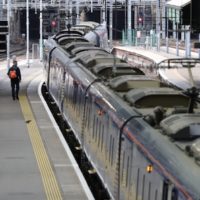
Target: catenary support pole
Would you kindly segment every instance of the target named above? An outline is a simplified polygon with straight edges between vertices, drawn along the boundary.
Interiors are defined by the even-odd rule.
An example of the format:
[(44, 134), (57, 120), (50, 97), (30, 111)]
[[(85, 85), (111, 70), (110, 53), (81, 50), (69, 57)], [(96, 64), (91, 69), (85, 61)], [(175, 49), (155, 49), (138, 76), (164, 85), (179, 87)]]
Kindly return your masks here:
[(131, 4), (131, 0), (128, 0), (128, 20), (127, 18), (128, 22), (128, 44), (131, 45), (132, 43), (132, 29), (131, 31), (132, 25), (132, 15)]
[(77, 1), (76, 2), (76, 24), (80, 24), (80, 13), (79, 15), (80, 10), (79, 3), (81, 2)]
[(26, 30), (27, 44), (27, 50), (26, 54), (27, 64), (28, 69), (29, 67), (29, 0), (26, 0), (26, 26), (27, 30)]
[(10, 66), (10, 14), (11, 8), (10, 10), (11, 5), (11, 1), (9, 0), (7, 2), (7, 17), (8, 29), (8, 33), (6, 38), (7, 40), (7, 67), (9, 70)]
[(43, 59), (43, 25), (42, 27), (43, 21), (42, 6), (42, 0), (40, 0), (40, 60), (42, 63)]
[(110, 9), (109, 22), (110, 20), (109, 25), (109, 38), (110, 44), (109, 42), (110, 49), (112, 49), (113, 43), (113, 0), (110, 0)]

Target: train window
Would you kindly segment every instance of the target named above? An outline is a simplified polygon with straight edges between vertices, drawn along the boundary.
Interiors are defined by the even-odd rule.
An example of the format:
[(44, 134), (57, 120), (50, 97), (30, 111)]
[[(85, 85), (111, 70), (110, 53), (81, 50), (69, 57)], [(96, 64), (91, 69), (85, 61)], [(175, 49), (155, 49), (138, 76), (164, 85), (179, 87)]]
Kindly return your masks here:
[(99, 126), (98, 135), (98, 149), (100, 147), (101, 133), (101, 128), (102, 124), (100, 120), (99, 122)]
[(66, 106), (68, 102), (69, 102), (68, 99), (69, 83), (69, 80), (68, 75), (66, 72), (65, 81), (65, 97), (67, 97), (66, 100)]
[(77, 90), (77, 95), (76, 100), (77, 98), (76, 102), (78, 104), (74, 107), (76, 107), (76, 117), (79, 117), (79, 113), (80, 99), (80, 93), (81, 91), (79, 86)]
[(69, 82), (68, 80), (69, 85), (68, 88), (69, 86), (68, 92), (68, 96), (69, 102), (71, 107), (73, 108), (73, 80), (71, 76), (69, 74)]
[(112, 140), (112, 135), (110, 135), (110, 139), (109, 150), (109, 161), (111, 164), (111, 154)]
[(155, 200), (157, 200), (158, 195), (158, 191), (156, 189), (155, 194)]
[[(84, 95), (83, 94), (84, 92), (83, 92), (83, 89), (81, 88), (81, 93), (80, 93), (80, 102), (79, 102), (79, 114), (80, 114), (80, 116), (83, 116)], [(85, 122), (86, 123), (86, 122)], [(85, 125), (86, 125), (86, 124)]]
[(88, 117), (88, 130), (89, 128), (90, 123), (91, 109), (92, 103), (92, 99), (90, 98), (88, 101), (88, 115), (87, 113)]
[(152, 199), (151, 198), (151, 182), (149, 182), (148, 193), (148, 200)]
[[(89, 103), (86, 99), (85, 106), (85, 127), (88, 127), (89, 115), (90, 114), (89, 111)], [(84, 96), (84, 98), (85, 98), (85, 97)], [(84, 99), (84, 101), (85, 101), (85, 100)]]
[(140, 169), (138, 168), (137, 174), (137, 178), (136, 191), (136, 198), (134, 199), (138, 200), (138, 196), (139, 188), (139, 181)]
[(104, 125), (102, 125), (102, 129), (101, 142), (101, 153), (103, 149), (104, 135)]
[(93, 128), (92, 137), (94, 140), (95, 130), (95, 125), (96, 117), (94, 115), (93, 122)]
[(84, 116), (85, 117), (84, 122), (84, 128), (88, 127), (87, 126), (88, 120), (88, 102), (87, 101), (85, 102), (84, 103), (85, 99), (83, 99), (83, 103), (81, 103), (82, 105), (80, 106), (83, 106), (83, 110), (84, 114), (83, 112), (82, 117)]
[(68, 88), (68, 94), (67, 95), (69, 104), (71, 105), (72, 99), (72, 93), (71, 95), (72, 91), (72, 87), (70, 83), (68, 86), (69, 90)]
[(114, 148), (115, 144), (114, 146), (115, 141), (114, 140), (114, 136), (112, 139), (112, 154), (111, 161), (111, 165), (113, 165), (114, 157)]
[(97, 116), (96, 121), (95, 128), (96, 126), (95, 133), (95, 143), (97, 141), (98, 127), (99, 121)]
[(168, 199), (168, 195), (169, 185), (168, 181), (165, 180), (163, 183), (163, 187), (162, 200), (167, 200)]
[[(70, 103), (70, 77), (68, 73), (67, 72), (66, 83), (65, 81), (66, 85), (66, 93), (67, 103)], [(68, 106), (68, 105), (67, 104), (67, 106)]]
[(145, 175), (143, 175), (142, 186), (142, 200), (144, 199), (145, 185)]
[(83, 102), (83, 93), (82, 95), (83, 92), (80, 86), (79, 99), (78, 97), (79, 101), (79, 107), (78, 114), (80, 118), (81, 116), (79, 115), (83, 114), (81, 112), (81, 106), (83, 105), (82, 100)]
[[(84, 109), (85, 113), (85, 127), (88, 127), (88, 120), (89, 122), (88, 116), (89, 104), (87, 100), (86, 101), (85, 103), (84, 101), (85, 111)], [(85, 99), (84, 100), (85, 102)]]
[(129, 172), (129, 155), (127, 158), (127, 165), (126, 169), (127, 167), (126, 172), (126, 188), (128, 186), (128, 182)]
[(73, 101), (74, 109), (75, 111), (77, 100), (77, 95), (78, 89), (78, 85), (74, 80), (73, 84), (73, 88), (74, 86), (73, 91)]
[(173, 187), (171, 195), (171, 200), (178, 200), (178, 191), (175, 187), (174, 189)]

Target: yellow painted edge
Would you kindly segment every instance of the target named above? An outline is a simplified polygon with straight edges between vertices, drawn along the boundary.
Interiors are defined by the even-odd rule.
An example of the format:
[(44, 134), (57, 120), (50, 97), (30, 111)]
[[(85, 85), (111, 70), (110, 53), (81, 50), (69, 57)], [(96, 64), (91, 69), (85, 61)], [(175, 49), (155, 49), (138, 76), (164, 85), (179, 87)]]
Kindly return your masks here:
[(61, 192), (59, 187), (54, 173), (52, 168), (45, 148), (40, 135), (38, 127), (36, 123), (35, 119), (28, 101), (27, 97), (23, 95), (24, 96), (20, 96), (19, 100), (21, 108), (25, 121), (28, 121), (27, 125), (28, 131), (29, 136), (32, 144), (33, 149), (36, 159), (41, 175), (46, 195), (48, 200), (62, 200), (62, 197)]

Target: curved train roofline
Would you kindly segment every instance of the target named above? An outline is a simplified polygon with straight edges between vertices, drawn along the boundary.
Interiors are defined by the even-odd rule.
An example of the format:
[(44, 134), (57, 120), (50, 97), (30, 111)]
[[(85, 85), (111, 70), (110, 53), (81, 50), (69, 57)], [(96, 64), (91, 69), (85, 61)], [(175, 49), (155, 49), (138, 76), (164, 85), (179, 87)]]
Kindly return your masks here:
[[(187, 114), (187, 110), (183, 110), (187, 107), (190, 98), (172, 89), (170, 90), (165, 90), (166, 86), (159, 82), (146, 77), (142, 73), (138, 75), (130, 65), (118, 72), (118, 68), (102, 67), (98, 62), (98, 58), (102, 63), (102, 55), (98, 57), (98, 53), (94, 54), (93, 49), (82, 48), (86, 50), (79, 51), (75, 51), (78, 47), (74, 45), (74, 53), (65, 67), (75, 76), (81, 85), (83, 80), (85, 80), (85, 89), (97, 79), (101, 79), (101, 81), (96, 81), (95, 88), (91, 88), (90, 92), (96, 94), (97, 99), (103, 100), (108, 104), (100, 102), (100, 104), (105, 106), (105, 111), (108, 110), (113, 116), (113, 120), (117, 124), (119, 129), (122, 128), (124, 122), (130, 118), (130, 120), (123, 129), (123, 134), (137, 145), (155, 167), (159, 171), (167, 177), (182, 191), (185, 196), (197, 199), (199, 181), (200, 173), (199, 166), (193, 162), (191, 158), (184, 153), (186, 147), (190, 146), (190, 154), (192, 149), (195, 149), (195, 145), (190, 141), (195, 141), (190, 134), (190, 130), (184, 130), (190, 127), (196, 131), (195, 125), (200, 124), (199, 120), (188, 122), (187, 117), (191, 118), (192, 116), (200, 119), (199, 111), (198, 108), (193, 108), (197, 114)], [(166, 102), (162, 102), (163, 106), (155, 106), (157, 102), (150, 106), (148, 102), (157, 101), (157, 99), (153, 97), (154, 95), (162, 101), (167, 98)], [(183, 121), (179, 128), (173, 128), (174, 124), (181, 120)], [(150, 90), (157, 89), (153, 93), (144, 89), (149, 86)], [(164, 135), (170, 136), (174, 140), (173, 142)], [(93, 70), (95, 66), (103, 69)], [(76, 52), (79, 52), (79, 57), (76, 59)], [(58, 50), (62, 47), (58, 46), (54, 48)], [(113, 63), (114, 65), (117, 59), (113, 58)], [(172, 125), (172, 131), (167, 127)], [(198, 153), (198, 150), (193, 150), (193, 153)], [(174, 101), (170, 105), (170, 98)], [(195, 132), (197, 139), (200, 136)], [(84, 76), (78, 76), (79, 72)], [(56, 55), (58, 60), (60, 55)], [(73, 63), (73, 68), (69, 63)], [(131, 71), (132, 75), (127, 75)], [(179, 109), (179, 104), (183, 106)], [(65, 50), (61, 51), (64, 55)], [(177, 104), (176, 100), (181, 101)], [(105, 66), (106, 64), (106, 57), (105, 55)], [(96, 47), (95, 51), (99, 51)], [(120, 63), (124, 63), (121, 59)], [(199, 158), (197, 154), (195, 158)], [(192, 190), (195, 194), (191, 194)], [(83, 70), (84, 67), (88, 68)]]

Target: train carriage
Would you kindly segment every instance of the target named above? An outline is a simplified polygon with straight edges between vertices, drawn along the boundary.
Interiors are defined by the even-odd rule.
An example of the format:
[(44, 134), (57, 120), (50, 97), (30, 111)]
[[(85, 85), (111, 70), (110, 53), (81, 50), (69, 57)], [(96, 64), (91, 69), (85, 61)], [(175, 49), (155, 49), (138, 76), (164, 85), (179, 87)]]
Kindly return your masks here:
[(199, 104), (197, 100), (193, 105), (191, 102), (191, 96), (169, 87), (163, 83), (145, 76), (141, 71), (131, 66), (102, 49), (91, 45), (88, 40), (88, 45), (79, 41), (66, 41), (65, 47), (58, 44), (53, 38), (49, 38), (45, 43), (46, 73), (46, 80), (48, 89), (63, 115), (70, 125), (86, 154), (102, 181), (108, 189), (111, 199), (126, 200), (180, 200), (191, 199), (200, 200), (200, 195), (199, 186), (200, 182), (199, 149), (199, 132), (197, 131), (200, 125)]

